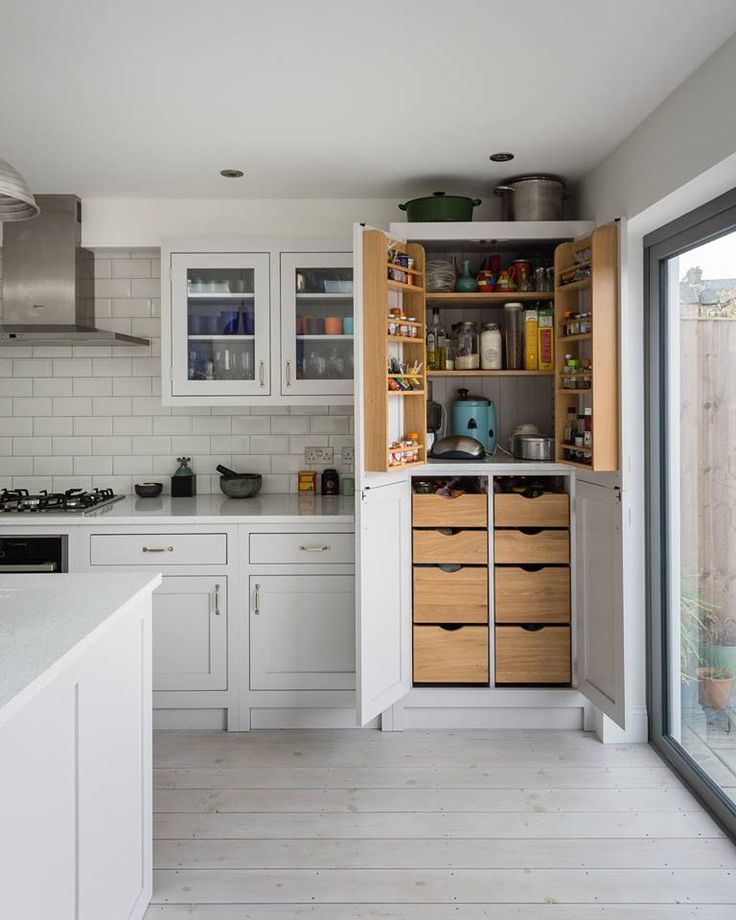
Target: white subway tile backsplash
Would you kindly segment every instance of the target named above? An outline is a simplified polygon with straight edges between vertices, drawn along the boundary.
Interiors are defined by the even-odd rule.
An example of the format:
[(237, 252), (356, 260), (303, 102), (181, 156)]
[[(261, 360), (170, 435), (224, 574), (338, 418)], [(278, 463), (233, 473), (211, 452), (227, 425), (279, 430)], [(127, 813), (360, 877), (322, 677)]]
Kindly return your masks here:
[(110, 487), (123, 494), (131, 494), (133, 483), (152, 476), (164, 483), (166, 492), (179, 455), (192, 456), (200, 493), (219, 492), (218, 463), (264, 475), (263, 492), (296, 491), (296, 472), (304, 467), (304, 446), (334, 446), (336, 466), (341, 473), (350, 471), (341, 461), (341, 448), (352, 445), (352, 407), (328, 406), (164, 407), (161, 402), (160, 275), (158, 249), (97, 249), (96, 254), (96, 311), (102, 328), (150, 337), (150, 347), (36, 346), (0, 353), (0, 485), (31, 488)]
[(78, 357), (76, 358), (62, 358), (53, 360), (53, 376), (64, 377), (88, 377), (92, 376), (92, 357)]
[(76, 417), (73, 421), (73, 434), (77, 436), (110, 436), (113, 432), (113, 419), (108, 417)]
[(73, 417), (48, 417), (38, 416), (33, 419), (34, 426), (33, 431), (35, 436), (47, 436), (56, 435), (61, 436), (73, 434)]
[(91, 452), (96, 455), (130, 455), (132, 451), (131, 446), (131, 437), (123, 436), (104, 437), (92, 437), (92, 448)]
[(56, 437), (52, 438), (52, 447), (50, 453), (57, 455), (86, 456), (92, 454), (91, 437), (73, 437)]
[(77, 397), (60, 397), (52, 399), (53, 407), (53, 414), (61, 416), (88, 416), (92, 414), (92, 399), (89, 397)]
[(74, 396), (90, 396), (99, 397), (112, 395), (112, 382), (111, 378), (102, 378), (82, 377), (73, 379), (73, 392)]

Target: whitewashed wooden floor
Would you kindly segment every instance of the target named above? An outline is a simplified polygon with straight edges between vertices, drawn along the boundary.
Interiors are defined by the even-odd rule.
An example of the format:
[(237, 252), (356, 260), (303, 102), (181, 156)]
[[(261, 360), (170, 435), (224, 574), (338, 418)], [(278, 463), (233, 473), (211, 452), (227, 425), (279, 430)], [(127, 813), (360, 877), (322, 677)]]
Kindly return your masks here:
[(154, 898), (145, 920), (475, 920), (683, 920), (733, 920), (736, 916), (736, 849), (648, 746), (605, 746), (581, 732), (505, 731), (413, 732), (261, 731), (249, 734), (158, 732), (155, 739)]

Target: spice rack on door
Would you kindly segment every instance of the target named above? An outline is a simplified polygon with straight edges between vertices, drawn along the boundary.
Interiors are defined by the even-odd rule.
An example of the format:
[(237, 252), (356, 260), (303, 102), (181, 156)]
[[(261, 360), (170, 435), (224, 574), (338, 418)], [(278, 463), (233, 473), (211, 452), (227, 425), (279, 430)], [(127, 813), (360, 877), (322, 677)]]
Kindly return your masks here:
[[(363, 233), (363, 365), (365, 452), (365, 466), (367, 470), (381, 472), (426, 461), (426, 350), (425, 341), (426, 315), (424, 282), (425, 254), (422, 245), (397, 242), (381, 231), (368, 229)], [(412, 390), (390, 390), (388, 364), (391, 355), (407, 365), (420, 364), (421, 368), (417, 375), (419, 386)], [(414, 319), (417, 336), (389, 334), (389, 308), (403, 306)], [(405, 254), (414, 261), (413, 269), (400, 268), (411, 283), (389, 279), (389, 271), (401, 267), (389, 262), (389, 249)], [(391, 448), (391, 444), (402, 440), (409, 431), (418, 433), (417, 446), (405, 449)], [(393, 461), (401, 454), (417, 458), (399, 463)]]
[[(595, 229), (590, 237), (562, 244), (555, 249), (555, 436), (557, 461), (595, 471), (613, 471), (618, 469), (618, 230), (614, 223)], [(572, 406), (579, 417), (589, 408), (592, 421), (592, 444), (570, 444), (565, 437), (568, 412)], [(565, 372), (568, 354), (574, 362), (591, 361), (591, 370), (582, 373), (576, 365), (573, 372)], [(569, 388), (563, 385), (566, 378), (575, 380), (578, 386)], [(590, 385), (581, 388), (580, 381)], [(581, 314), (583, 321), (574, 319)], [(575, 321), (583, 324), (576, 328)]]

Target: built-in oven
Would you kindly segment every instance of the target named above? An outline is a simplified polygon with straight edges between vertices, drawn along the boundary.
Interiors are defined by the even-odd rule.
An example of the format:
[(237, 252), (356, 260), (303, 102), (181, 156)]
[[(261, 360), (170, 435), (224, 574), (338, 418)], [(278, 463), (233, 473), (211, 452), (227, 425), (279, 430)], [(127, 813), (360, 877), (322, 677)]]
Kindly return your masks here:
[(43, 535), (18, 535), (0, 536), (0, 574), (21, 573), (62, 573), (67, 571), (68, 558), (67, 535)]

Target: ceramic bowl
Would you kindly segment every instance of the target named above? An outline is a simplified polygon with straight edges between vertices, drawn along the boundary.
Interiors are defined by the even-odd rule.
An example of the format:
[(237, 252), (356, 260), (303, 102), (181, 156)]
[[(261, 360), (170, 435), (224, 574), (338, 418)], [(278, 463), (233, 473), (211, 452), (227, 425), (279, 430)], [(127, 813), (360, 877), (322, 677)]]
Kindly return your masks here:
[(154, 498), (161, 494), (163, 487), (163, 483), (149, 482), (135, 484), (134, 488), (137, 495), (142, 498)]

